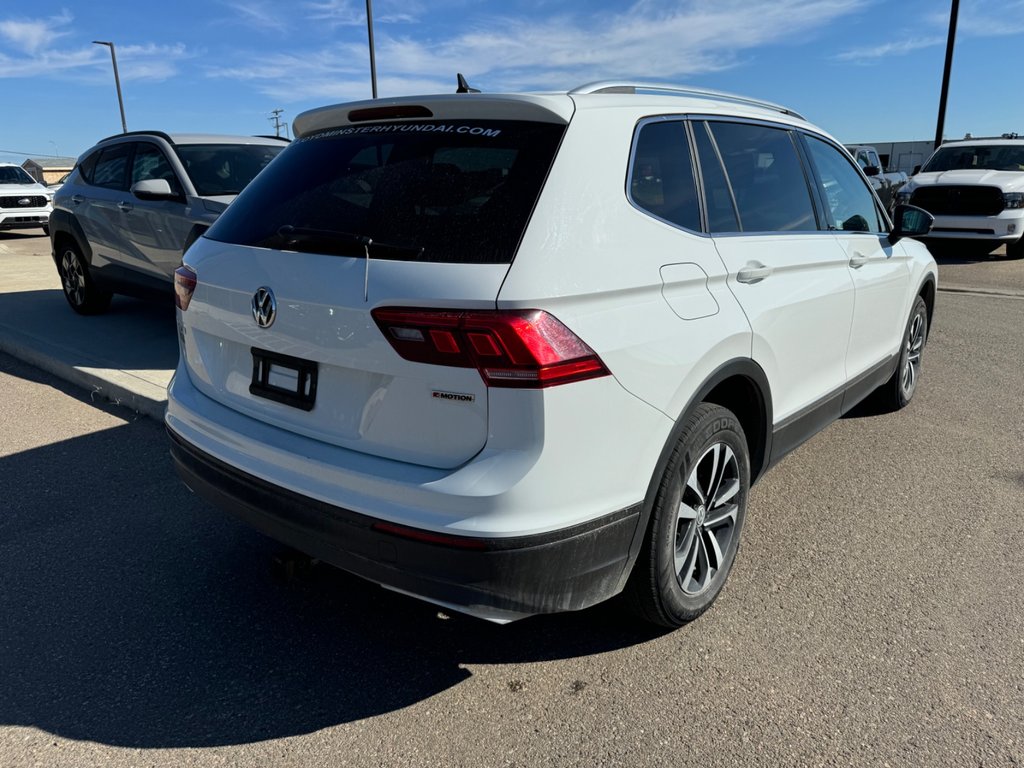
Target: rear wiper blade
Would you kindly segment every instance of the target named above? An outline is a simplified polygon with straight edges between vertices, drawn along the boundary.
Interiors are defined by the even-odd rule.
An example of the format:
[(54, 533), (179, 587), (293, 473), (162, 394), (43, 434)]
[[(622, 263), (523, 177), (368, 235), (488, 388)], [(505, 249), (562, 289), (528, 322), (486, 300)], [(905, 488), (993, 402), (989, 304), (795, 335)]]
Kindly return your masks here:
[(410, 254), (420, 257), (423, 253), (425, 248), (389, 243), (374, 239), (368, 236), (340, 230), (329, 230), (305, 227), (297, 227), (293, 225), (283, 225), (277, 229), (277, 234), (284, 239), (286, 244), (296, 244), (302, 242), (345, 242), (361, 246), (365, 249), (380, 249), (398, 254)]

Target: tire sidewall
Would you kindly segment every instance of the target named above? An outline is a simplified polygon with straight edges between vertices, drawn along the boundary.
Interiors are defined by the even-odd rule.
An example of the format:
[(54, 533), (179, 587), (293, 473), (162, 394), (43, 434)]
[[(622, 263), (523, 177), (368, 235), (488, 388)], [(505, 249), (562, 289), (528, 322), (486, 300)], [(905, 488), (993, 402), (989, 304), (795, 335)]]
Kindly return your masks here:
[[(703, 405), (695, 423), (681, 435), (678, 447), (665, 470), (665, 476), (655, 500), (652, 534), (653, 556), (657, 567), (656, 579), (663, 610), (674, 623), (684, 623), (695, 618), (709, 608), (723, 588), (734, 563), (744, 523), (750, 482), (750, 463), (745, 435), (736, 417), (729, 411), (721, 407)], [(676, 516), (684, 485), (696, 461), (715, 443), (724, 443), (731, 448), (736, 457), (740, 476), (740, 489), (737, 496), (737, 514), (734, 532), (727, 550), (723, 554), (723, 566), (708, 589), (698, 595), (688, 595), (682, 589), (676, 576), (674, 558), (676, 531)]]
[(903, 408), (910, 403), (920, 384), (920, 370), (913, 389), (908, 396), (904, 391), (902, 383), (904, 369), (908, 363), (909, 353), (908, 341), (915, 318), (921, 315), (923, 322), (923, 331), (924, 337), (921, 352), (922, 363), (924, 349), (927, 344), (929, 329), (927, 307), (922, 297), (917, 296), (907, 321), (901, 341), (901, 350), (895, 384), (898, 407)]

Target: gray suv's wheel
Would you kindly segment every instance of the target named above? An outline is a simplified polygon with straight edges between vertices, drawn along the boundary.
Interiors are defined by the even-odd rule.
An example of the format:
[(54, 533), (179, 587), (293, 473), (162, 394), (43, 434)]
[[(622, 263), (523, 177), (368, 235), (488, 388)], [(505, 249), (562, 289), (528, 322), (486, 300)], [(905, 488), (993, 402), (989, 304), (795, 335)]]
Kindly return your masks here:
[(664, 626), (676, 627), (695, 619), (710, 607), (722, 589), (735, 559), (744, 520), (750, 480), (748, 448), (742, 427), (732, 412), (720, 406), (705, 403), (700, 405), (688, 419), (665, 470), (653, 507), (649, 527), (628, 588), (634, 606), (645, 619)]
[(85, 315), (102, 313), (108, 308), (112, 297), (110, 292), (100, 290), (95, 287), (88, 266), (75, 243), (64, 241), (58, 252), (57, 265), (65, 298), (74, 311)]

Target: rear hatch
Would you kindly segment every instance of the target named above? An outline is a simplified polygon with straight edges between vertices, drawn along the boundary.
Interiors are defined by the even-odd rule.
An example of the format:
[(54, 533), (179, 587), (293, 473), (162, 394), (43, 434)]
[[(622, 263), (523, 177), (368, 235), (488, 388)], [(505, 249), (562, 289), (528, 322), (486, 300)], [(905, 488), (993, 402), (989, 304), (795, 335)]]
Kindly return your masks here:
[(182, 341), (189, 376), (199, 390), (221, 404), (259, 420), (331, 444), (379, 456), (441, 468), (457, 467), (482, 450), (488, 435), (488, 393), (478, 368), (411, 360), (399, 355), (372, 312), (396, 308), (428, 309), (431, 327), (472, 310), (492, 310), (572, 111), (554, 96), (527, 100), (471, 95), (429, 101), (370, 102), (319, 110), (296, 121), (297, 140), (247, 188), (188, 254), (185, 262), (195, 274), (194, 288), (179, 277), (179, 297), (184, 286), (190, 297), (181, 303)]

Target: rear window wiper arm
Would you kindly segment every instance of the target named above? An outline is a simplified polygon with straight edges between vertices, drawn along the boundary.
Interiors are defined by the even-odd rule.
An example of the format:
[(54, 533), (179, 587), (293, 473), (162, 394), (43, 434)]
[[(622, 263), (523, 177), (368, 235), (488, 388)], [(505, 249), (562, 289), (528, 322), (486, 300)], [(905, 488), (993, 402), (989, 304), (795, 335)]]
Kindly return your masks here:
[(388, 243), (374, 239), (368, 236), (340, 230), (329, 230), (305, 227), (297, 227), (293, 225), (284, 225), (278, 228), (277, 233), (288, 244), (296, 244), (300, 242), (319, 241), (347, 242), (364, 247), (368, 253), (370, 248), (378, 248), (399, 253), (422, 256), (425, 248)]

